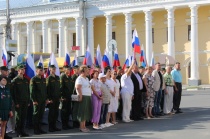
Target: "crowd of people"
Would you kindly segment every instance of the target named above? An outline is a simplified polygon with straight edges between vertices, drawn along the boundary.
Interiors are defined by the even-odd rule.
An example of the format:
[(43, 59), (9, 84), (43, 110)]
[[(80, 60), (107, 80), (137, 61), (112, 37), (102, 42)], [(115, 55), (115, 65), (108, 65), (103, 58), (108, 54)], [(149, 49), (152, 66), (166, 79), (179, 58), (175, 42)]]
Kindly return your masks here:
[[(8, 72), (8, 68), (4, 66), (0, 67), (1, 74), (0, 77), (0, 101), (1, 135), (2, 139), (12, 138), (6, 134), (6, 128), (10, 125), (6, 124), (9, 120), (13, 130), (16, 130), (17, 137), (26, 137), (30, 135), (25, 132), (25, 128), (33, 126), (34, 134), (38, 135), (48, 133), (42, 129), (42, 120), (46, 106), (49, 110), (48, 119), (49, 132), (61, 131), (56, 122), (59, 115), (59, 109), (60, 103), (62, 104), (60, 110), (62, 130), (67, 130), (76, 127), (82, 132), (88, 132), (91, 130), (86, 127), (91, 124), (93, 129), (98, 130), (118, 124), (119, 121), (128, 122), (136, 121), (145, 119), (149, 119), (165, 115), (172, 115), (176, 113), (182, 113), (180, 106), (182, 90), (182, 77), (180, 71), (180, 64), (178, 61), (173, 67), (167, 66), (162, 69), (160, 63), (156, 63), (155, 67), (138, 67), (133, 60), (131, 66), (125, 68), (119, 67), (113, 68), (108, 66), (103, 69), (103, 72), (99, 65), (93, 69), (89, 66), (83, 65), (79, 66), (77, 65), (73, 67), (74, 74), (70, 75), (72, 69), (70, 65), (63, 66), (63, 72), (60, 77), (56, 75), (56, 68), (54, 65), (50, 65), (50, 75), (46, 78), (44, 78), (44, 70), (42, 66), (36, 66), (36, 76), (29, 80), (25, 76), (25, 66), (21, 64), (17, 66), (17, 74), (12, 68), (11, 73)], [(69, 123), (71, 119), (73, 122), (73, 126)]]

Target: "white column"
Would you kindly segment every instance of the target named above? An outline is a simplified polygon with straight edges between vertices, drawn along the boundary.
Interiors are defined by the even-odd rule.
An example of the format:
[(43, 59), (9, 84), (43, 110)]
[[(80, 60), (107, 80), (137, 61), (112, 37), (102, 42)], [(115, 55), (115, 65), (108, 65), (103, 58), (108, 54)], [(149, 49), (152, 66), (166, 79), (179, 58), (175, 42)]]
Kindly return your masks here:
[(82, 54), (82, 35), (81, 37), (82, 33), (82, 29), (81, 31), (82, 26), (81, 22), (82, 18), (81, 17), (77, 17), (76, 20), (76, 45), (79, 46), (80, 46), (80, 50), (77, 50), (76, 52), (77, 56), (81, 56)]
[(17, 29), (18, 25), (19, 24), (15, 23), (13, 24), (12, 25), (12, 40), (17, 40)]
[(125, 37), (126, 41), (125, 39), (126, 45), (125, 44), (126, 50), (126, 59), (130, 54), (131, 56), (132, 44), (132, 40), (131, 42), (132, 36), (132, 14), (130, 13), (125, 13), (125, 34), (126, 36)]
[(49, 46), (48, 41), (48, 24), (49, 20), (42, 20), (42, 41), (43, 45), (42, 43), (43, 47), (43, 53), (45, 53), (49, 52), (48, 49)]
[(88, 19), (88, 37), (87, 35), (88, 39), (88, 45), (91, 53), (92, 59), (93, 61), (94, 59), (94, 29), (93, 31), (94, 27), (94, 21), (93, 23), (94, 19), (93, 17), (90, 17), (86, 19)]
[(65, 47), (64, 44), (64, 27), (65, 19), (60, 19), (58, 20), (59, 24), (59, 57), (64, 57), (65, 56), (64, 47)]
[[(2, 57), (2, 47), (4, 44), (4, 39), (5, 41), (4, 36), (5, 36), (3, 28), (4, 28), (4, 25), (0, 25), (0, 34), (1, 32), (0, 37), (0, 57)], [(3, 64), (1, 58), (0, 61), (0, 66), (4, 65)]]
[(32, 39), (32, 28), (33, 22), (28, 22), (26, 23), (27, 27), (27, 44), (26, 48), (27, 46), (27, 52), (28, 50), (31, 54), (33, 50), (32, 45), (33, 44)]
[(21, 49), (25, 49), (21, 46), (21, 26), (19, 23), (19, 26), (17, 30), (17, 51), (19, 56), (21, 53), (23, 53), (23, 50)]
[(146, 55), (147, 63), (150, 64), (151, 62), (152, 54), (153, 50), (152, 45), (152, 22), (151, 13), (153, 13), (149, 10), (145, 11), (144, 10), (145, 16), (146, 28), (145, 32), (146, 36)]
[(198, 80), (199, 78), (199, 64), (198, 47), (198, 36), (197, 19), (198, 18), (197, 15), (197, 11), (198, 7), (196, 5), (192, 5), (190, 6), (191, 12), (191, 78), (189, 79), (194, 80)]
[(171, 57), (175, 58), (175, 54), (174, 41), (174, 8), (172, 7), (168, 7), (167, 9), (166, 7), (168, 14), (168, 19), (167, 17), (168, 21), (168, 55), (173, 56)]
[(69, 37), (68, 24), (64, 27), (64, 37), (65, 35), (64, 39), (65, 37), (64, 44), (65, 48), (64, 49), (64, 54), (65, 56), (66, 52), (69, 52), (69, 47), (70, 49), (69, 44), (69, 38), (68, 40)]
[(109, 40), (113, 39), (112, 38), (112, 15), (108, 14), (106, 16), (105, 14), (106, 20), (106, 50), (108, 50), (108, 44)]

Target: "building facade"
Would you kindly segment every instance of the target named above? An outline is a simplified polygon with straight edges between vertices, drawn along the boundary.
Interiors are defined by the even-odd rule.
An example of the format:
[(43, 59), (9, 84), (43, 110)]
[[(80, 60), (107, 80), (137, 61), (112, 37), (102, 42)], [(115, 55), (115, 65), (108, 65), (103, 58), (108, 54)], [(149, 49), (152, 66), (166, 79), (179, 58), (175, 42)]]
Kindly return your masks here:
[[(209, 64), (210, 60), (210, 0), (121, 0), (52, 0), (42, 0), (44, 1), (32, 6), (26, 6), (21, 8), (15, 7), (12, 11), (11, 15), (12, 21), (12, 39), (17, 40), (18, 44), (18, 49), (17, 54), (26, 53), (27, 49), (31, 52), (38, 52), (49, 53), (54, 52), (59, 57), (64, 57), (67, 50), (72, 56), (76, 54), (80, 56), (85, 54), (86, 48), (88, 45), (93, 58), (99, 43), (102, 53), (105, 49), (109, 50), (107, 44), (111, 39), (115, 39), (117, 43), (117, 48), (122, 66), (127, 56), (132, 54), (132, 30), (137, 29), (141, 44), (146, 52), (146, 56), (148, 63), (151, 61), (152, 55), (154, 51), (155, 61), (161, 61), (162, 65), (168, 60), (159, 57), (163, 55), (170, 56), (181, 63), (181, 70), (183, 77), (183, 84), (197, 85), (201, 83), (206, 84), (210, 84), (210, 68)], [(3, 8), (0, 12), (0, 32), (5, 32), (5, 24), (6, 22), (5, 11)], [(79, 51), (72, 51), (70, 46), (81, 46)], [(2, 45), (4, 45), (4, 39), (2, 36), (0, 39)]]

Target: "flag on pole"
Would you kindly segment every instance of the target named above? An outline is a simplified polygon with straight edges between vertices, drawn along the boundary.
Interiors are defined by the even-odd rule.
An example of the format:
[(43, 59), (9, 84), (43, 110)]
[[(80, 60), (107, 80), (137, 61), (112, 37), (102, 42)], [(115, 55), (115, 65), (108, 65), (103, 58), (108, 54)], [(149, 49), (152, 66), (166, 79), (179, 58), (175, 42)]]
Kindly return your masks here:
[(42, 66), (43, 68), (43, 59), (41, 54), (40, 57), (40, 58), (37, 64), (37, 66)]
[(36, 75), (34, 61), (30, 53), (28, 51), (26, 58), (26, 66), (25, 73), (25, 77), (29, 80)]
[(100, 46), (98, 45), (96, 53), (96, 57), (95, 64), (97, 66), (101, 66), (102, 64), (102, 57), (100, 49)]
[(58, 76), (60, 76), (60, 70), (57, 62), (55, 56), (53, 52), (52, 52), (50, 56), (49, 62), (48, 65), (48, 70), (46, 75), (46, 79), (50, 74), (49, 67), (50, 65), (54, 65), (56, 68), (56, 72), (54, 73)]
[(5, 47), (3, 47), (2, 50), (2, 56), (3, 66), (7, 66), (8, 63), (6, 62), (8, 61), (7, 58), (7, 52)]
[(154, 70), (155, 66), (154, 55), (153, 51), (152, 54), (152, 56), (150, 66), (154, 67), (153, 68)]
[(113, 67), (116, 71), (116, 67), (121, 65), (120, 64), (118, 53), (117, 50), (117, 48), (114, 53), (114, 58)]
[(74, 60), (73, 59), (72, 63), (73, 68), (74, 66), (78, 65), (77, 56), (75, 53)]
[(129, 62), (130, 64), (129, 59), (130, 56), (129, 55), (125, 62), (123, 66), (123, 69), (124, 71), (126, 67), (130, 66)]
[(92, 66), (93, 62), (92, 64), (92, 59), (91, 54), (88, 46), (87, 48), (84, 60), (83, 59), (83, 64), (88, 66)]
[(147, 63), (146, 64), (146, 60), (143, 44), (141, 47), (141, 54), (140, 58), (141, 66), (146, 67)]
[(71, 65), (70, 62), (70, 54), (67, 52), (65, 56), (64, 66), (70, 66)]
[(109, 59), (106, 49), (102, 59), (102, 64), (103, 68), (108, 67), (106, 66), (110, 66), (110, 64)]
[(134, 50), (134, 52), (140, 54), (141, 53), (140, 40), (137, 33), (137, 32), (136, 28), (133, 33), (132, 44), (132, 46)]

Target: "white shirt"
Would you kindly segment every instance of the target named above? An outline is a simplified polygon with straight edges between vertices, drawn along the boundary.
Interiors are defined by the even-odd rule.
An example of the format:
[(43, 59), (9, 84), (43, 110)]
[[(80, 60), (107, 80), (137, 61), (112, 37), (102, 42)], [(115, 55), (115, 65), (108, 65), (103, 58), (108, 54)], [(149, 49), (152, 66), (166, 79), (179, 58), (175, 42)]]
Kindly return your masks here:
[(97, 91), (97, 92), (101, 91), (101, 82), (97, 80), (93, 79), (91, 79), (90, 82), (91, 85), (94, 86), (95, 91)]
[(133, 71), (133, 73), (136, 77), (139, 83), (139, 90), (142, 90), (143, 88), (143, 83), (141, 78), (139, 74), (138, 73), (134, 73)]
[(116, 93), (115, 96), (119, 97), (119, 95), (120, 83), (118, 79), (116, 79), (116, 82), (112, 79), (114, 81), (115, 85), (115, 89)]
[[(82, 95), (87, 96), (91, 96), (92, 90), (91, 91), (91, 86), (88, 78), (84, 78), (81, 76), (80, 76), (76, 79), (75, 86), (77, 85), (81, 85), (82, 87), (81, 86)], [(77, 90), (77, 94), (80, 94), (78, 92)]]
[(122, 90), (121, 88), (121, 93), (131, 93), (129, 94), (134, 95), (133, 93), (134, 91), (134, 87), (133, 83), (131, 79), (131, 76), (127, 76), (127, 74), (123, 74), (121, 78), (121, 86)]
[(105, 84), (108, 85), (109, 89), (114, 92), (115, 90), (115, 82), (110, 78), (111, 79), (106, 79), (106, 80)]

